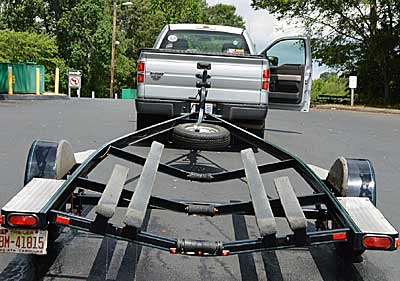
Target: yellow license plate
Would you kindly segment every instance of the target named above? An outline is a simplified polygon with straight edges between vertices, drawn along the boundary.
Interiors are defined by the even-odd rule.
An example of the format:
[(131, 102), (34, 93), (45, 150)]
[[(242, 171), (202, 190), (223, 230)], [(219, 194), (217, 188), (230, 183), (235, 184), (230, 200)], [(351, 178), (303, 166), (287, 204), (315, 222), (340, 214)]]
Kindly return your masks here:
[(47, 254), (47, 246), (48, 232), (47, 230), (17, 229), (9, 229), (0, 227), (0, 252), (7, 253), (17, 253), (30, 254), (43, 255)]

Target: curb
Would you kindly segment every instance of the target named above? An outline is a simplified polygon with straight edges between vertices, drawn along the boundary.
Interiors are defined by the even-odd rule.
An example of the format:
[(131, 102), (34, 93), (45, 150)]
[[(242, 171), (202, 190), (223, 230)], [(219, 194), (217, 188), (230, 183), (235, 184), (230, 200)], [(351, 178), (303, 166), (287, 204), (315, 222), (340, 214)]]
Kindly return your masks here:
[(12, 95), (4, 94), (0, 94), (0, 101), (14, 101), (33, 100), (67, 100), (71, 99), (66, 95), (62, 94), (49, 94), (37, 96), (38, 95), (24, 94), (16, 94)]
[(392, 109), (379, 108), (367, 107), (363, 107), (355, 106), (355, 107), (339, 105), (331, 104), (327, 104), (325, 105), (316, 105), (312, 106), (313, 109), (320, 110), (337, 110), (342, 111), (361, 112), (372, 113), (391, 114), (395, 114), (400, 115), (400, 110)]

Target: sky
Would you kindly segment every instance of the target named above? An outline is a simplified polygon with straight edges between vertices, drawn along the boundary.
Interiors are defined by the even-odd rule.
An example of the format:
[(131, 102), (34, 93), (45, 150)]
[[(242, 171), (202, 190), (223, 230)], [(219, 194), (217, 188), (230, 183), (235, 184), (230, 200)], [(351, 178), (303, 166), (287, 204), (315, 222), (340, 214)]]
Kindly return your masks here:
[[(277, 38), (285, 36), (296, 35), (301, 35), (301, 29), (293, 25), (290, 25), (284, 22), (278, 21), (274, 16), (269, 14), (266, 10), (254, 10), (251, 6), (251, 0), (207, 0), (208, 5), (214, 5), (219, 3), (228, 4), (235, 6), (237, 14), (243, 17), (247, 29), (254, 43), (255, 43), (257, 52), (264, 49)], [(313, 77), (314, 79), (318, 78), (320, 74), (328, 68), (324, 67), (319, 67), (314, 63), (313, 70)]]
[(265, 10), (261, 10), (255, 11), (251, 6), (251, 0), (207, 0), (208, 5), (214, 5), (219, 3), (228, 4), (232, 5), (236, 7), (236, 13), (244, 18), (247, 29), (256, 46), (257, 51), (261, 51), (275, 39), (279, 37), (291, 35), (298, 35), (302, 32), (294, 26), (287, 27), (288, 25), (278, 21), (275, 17), (271, 15)]

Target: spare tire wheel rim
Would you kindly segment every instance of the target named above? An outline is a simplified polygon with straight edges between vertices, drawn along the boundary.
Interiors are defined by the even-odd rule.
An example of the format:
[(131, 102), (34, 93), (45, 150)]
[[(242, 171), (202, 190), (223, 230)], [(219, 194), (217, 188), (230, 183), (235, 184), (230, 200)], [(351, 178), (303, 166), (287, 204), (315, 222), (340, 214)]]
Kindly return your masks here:
[(189, 131), (203, 133), (210, 133), (208, 134), (217, 133), (218, 131), (218, 129), (212, 127), (200, 125), (196, 126), (194, 123), (193, 125), (187, 126), (185, 129)]

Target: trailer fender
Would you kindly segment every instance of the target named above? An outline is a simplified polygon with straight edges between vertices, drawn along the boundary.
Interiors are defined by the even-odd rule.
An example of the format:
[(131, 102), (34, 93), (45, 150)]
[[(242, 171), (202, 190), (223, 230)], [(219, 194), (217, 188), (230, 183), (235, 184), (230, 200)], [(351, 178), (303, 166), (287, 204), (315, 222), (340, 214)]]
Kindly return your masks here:
[(24, 186), (34, 178), (62, 179), (75, 165), (76, 163), (75, 157), (70, 143), (65, 140), (62, 140), (58, 142), (39, 140), (35, 140), (32, 144), (27, 157), (24, 180)]
[(334, 163), (330, 169), (326, 180), (337, 193), (343, 197), (368, 197), (376, 207), (376, 186), (375, 173), (371, 162), (366, 159), (355, 159), (339, 157)]

